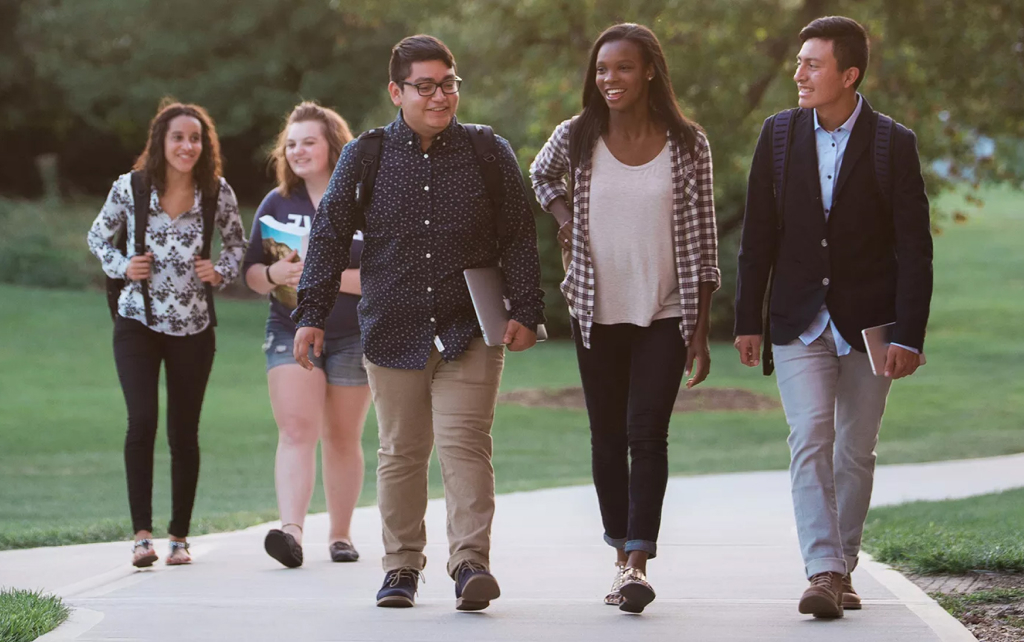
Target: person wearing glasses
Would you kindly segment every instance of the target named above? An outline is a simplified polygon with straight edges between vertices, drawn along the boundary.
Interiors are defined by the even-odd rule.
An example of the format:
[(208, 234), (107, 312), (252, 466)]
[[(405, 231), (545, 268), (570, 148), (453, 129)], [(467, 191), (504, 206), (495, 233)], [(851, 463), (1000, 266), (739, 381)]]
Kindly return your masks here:
[(322, 354), (325, 322), (336, 300), (340, 275), (349, 263), (349, 247), (353, 232), (362, 225), (365, 241), (360, 265), (363, 296), (358, 309), (367, 374), (379, 425), (377, 492), (382, 521), (385, 578), (376, 600), (380, 607), (412, 607), (425, 559), (428, 464), (433, 447), (437, 447), (446, 498), (449, 552), (447, 571), (454, 580), (457, 610), (482, 610), (501, 593), (489, 569), (490, 534), (494, 509), (491, 426), (504, 359), (504, 347), (485, 345), (463, 274), (464, 269), (502, 265), (511, 304), (511, 318), (503, 341), (512, 352), (533, 346), (543, 309), (535, 225), (516, 157), (506, 140), (496, 137), (495, 157), (501, 176), (501, 196), (492, 204), (468, 131), (455, 119), (461, 83), (452, 54), (442, 41), (420, 34), (402, 40), (391, 51), (389, 93), (400, 114), (384, 129), (378, 172), (365, 209), (356, 204), (356, 187), (364, 174), (357, 143), (345, 147), (315, 216), (298, 293), (294, 355), (299, 364), (311, 369), (308, 353)]

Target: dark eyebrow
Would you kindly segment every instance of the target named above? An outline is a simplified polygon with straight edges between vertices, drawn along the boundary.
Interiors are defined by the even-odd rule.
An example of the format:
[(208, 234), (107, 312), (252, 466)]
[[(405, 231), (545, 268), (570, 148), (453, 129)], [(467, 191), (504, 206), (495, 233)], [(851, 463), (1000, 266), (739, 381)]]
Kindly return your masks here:
[(811, 57), (806, 58), (802, 58), (799, 56), (797, 56), (796, 60), (798, 63), (803, 61), (807, 61), (820, 62), (820, 59), (815, 58)]
[(420, 77), (411, 82), (415, 83), (432, 82), (437, 83), (441, 83), (447, 80), (454, 79), (456, 75), (452, 74), (449, 74), (440, 80), (436, 80), (430, 77)]

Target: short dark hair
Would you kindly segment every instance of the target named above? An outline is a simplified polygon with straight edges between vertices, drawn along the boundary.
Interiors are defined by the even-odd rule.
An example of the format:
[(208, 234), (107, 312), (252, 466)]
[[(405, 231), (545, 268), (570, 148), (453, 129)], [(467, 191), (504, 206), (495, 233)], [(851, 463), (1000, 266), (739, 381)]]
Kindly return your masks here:
[(451, 52), (443, 42), (433, 36), (421, 34), (405, 38), (393, 47), (389, 65), (390, 80), (397, 83), (405, 80), (411, 72), (411, 67), (414, 62), (422, 62), (436, 60), (455, 70), (456, 66), (455, 59)]
[(854, 89), (858, 88), (864, 77), (869, 60), (870, 48), (868, 37), (865, 29), (861, 24), (850, 18), (839, 16), (828, 16), (814, 20), (801, 30), (799, 37), (802, 43), (815, 38), (832, 41), (833, 47), (833, 52), (841, 72), (855, 66), (859, 71), (859, 75), (854, 84)]

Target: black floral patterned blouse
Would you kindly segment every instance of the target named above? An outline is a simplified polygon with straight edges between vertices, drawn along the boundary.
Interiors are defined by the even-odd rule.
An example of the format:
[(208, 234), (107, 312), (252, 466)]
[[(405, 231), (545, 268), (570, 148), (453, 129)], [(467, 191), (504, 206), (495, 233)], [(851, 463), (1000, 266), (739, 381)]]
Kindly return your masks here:
[[(152, 330), (174, 336), (192, 335), (202, 331), (210, 324), (205, 289), (194, 269), (194, 258), (200, 254), (202, 243), (201, 197), (197, 188), (193, 206), (189, 211), (173, 219), (161, 208), (155, 187), (152, 191), (146, 236), (146, 250), (154, 254), (154, 269), (149, 281), (153, 319)], [(88, 233), (87, 240), (91, 252), (100, 259), (104, 273), (113, 278), (124, 278), (130, 259), (134, 254), (134, 202), (129, 174), (124, 174), (115, 181), (104, 205)], [(222, 241), (222, 249), (214, 268), (223, 278), (221, 288), (237, 278), (245, 249), (244, 230), (239, 216), (236, 196), (222, 177), (215, 222)], [(141, 287), (138, 282), (127, 281), (118, 300), (118, 313), (123, 317), (146, 323)], [(127, 224), (127, 256), (116, 248), (113, 243), (116, 232)]]

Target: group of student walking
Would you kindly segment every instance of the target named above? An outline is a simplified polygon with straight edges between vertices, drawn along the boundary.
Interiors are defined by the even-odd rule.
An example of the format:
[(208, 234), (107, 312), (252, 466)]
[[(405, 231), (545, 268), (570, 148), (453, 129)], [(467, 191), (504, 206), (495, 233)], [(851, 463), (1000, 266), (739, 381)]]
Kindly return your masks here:
[[(378, 607), (412, 607), (425, 562), (427, 471), (436, 446), (447, 505), (448, 573), (454, 581), (457, 610), (481, 610), (501, 594), (489, 564), (494, 498), (491, 427), (506, 352), (530, 349), (544, 317), (534, 219), (515, 153), (501, 136), (483, 156), (472, 136), (488, 128), (457, 122), (461, 82), (453, 55), (439, 39), (421, 35), (404, 39), (391, 50), (389, 94), (399, 113), (393, 122), (354, 141), (343, 119), (332, 110), (305, 102), (291, 112), (273, 150), (278, 182), (259, 207), (247, 248), (234, 194), (222, 177), (214, 123), (202, 108), (174, 103), (160, 109), (134, 171), (117, 179), (87, 238), (108, 276), (125, 280), (117, 300), (113, 351), (129, 414), (125, 453), (136, 567), (154, 564), (151, 501), (159, 368), (165, 364), (173, 503), (168, 564), (190, 563), (187, 537), (199, 470), (198, 421), (215, 347), (212, 290), (242, 275), (251, 290), (271, 295), (264, 347), (271, 403), (280, 434), (274, 471), (282, 527), (266, 534), (265, 550), (287, 567), (303, 564), (303, 524), (315, 483), (317, 441), (322, 443), (323, 475), (330, 520), (329, 549), (335, 562), (359, 559), (348, 529), (364, 476), (360, 436), (372, 395), (379, 427), (377, 489), (385, 551)], [(870, 496), (877, 439), (890, 382), (914, 372), (920, 359), (931, 294), (931, 244), (928, 206), (913, 132), (877, 113), (857, 91), (868, 63), (868, 38), (862, 26), (848, 18), (826, 16), (803, 28), (795, 75), (800, 107), (767, 118), (753, 155), (739, 258), (735, 334), (742, 364), (774, 366), (790, 432), (794, 508), (809, 586), (799, 601), (799, 612), (833, 618), (861, 605), (851, 582)], [(605, 30), (591, 48), (580, 113), (557, 127), (529, 169), (536, 197), (556, 221), (567, 272), (561, 286), (569, 311), (591, 431), (592, 466), (606, 542), (614, 549), (615, 575), (604, 603), (638, 614), (656, 597), (646, 567), (656, 554), (668, 468), (668, 425), (679, 387), (699, 385), (711, 372), (708, 335), (712, 293), (720, 286), (710, 144), (704, 130), (680, 111), (661, 46), (650, 28), (622, 23)], [(500, 265), (506, 284), (511, 316), (502, 346), (484, 343), (462, 270)], [(307, 255), (270, 256), (263, 247), (258, 218), (265, 215), (311, 228)], [(883, 376), (872, 373), (860, 330), (895, 321)], [(208, 258), (204, 220), (221, 232), (222, 250), (216, 262)], [(118, 249), (116, 237), (135, 238), (136, 221), (145, 221), (144, 247)], [(148, 198), (148, 218), (138, 218), (138, 185)], [(296, 301), (275, 294), (282, 285), (298, 289)]]

